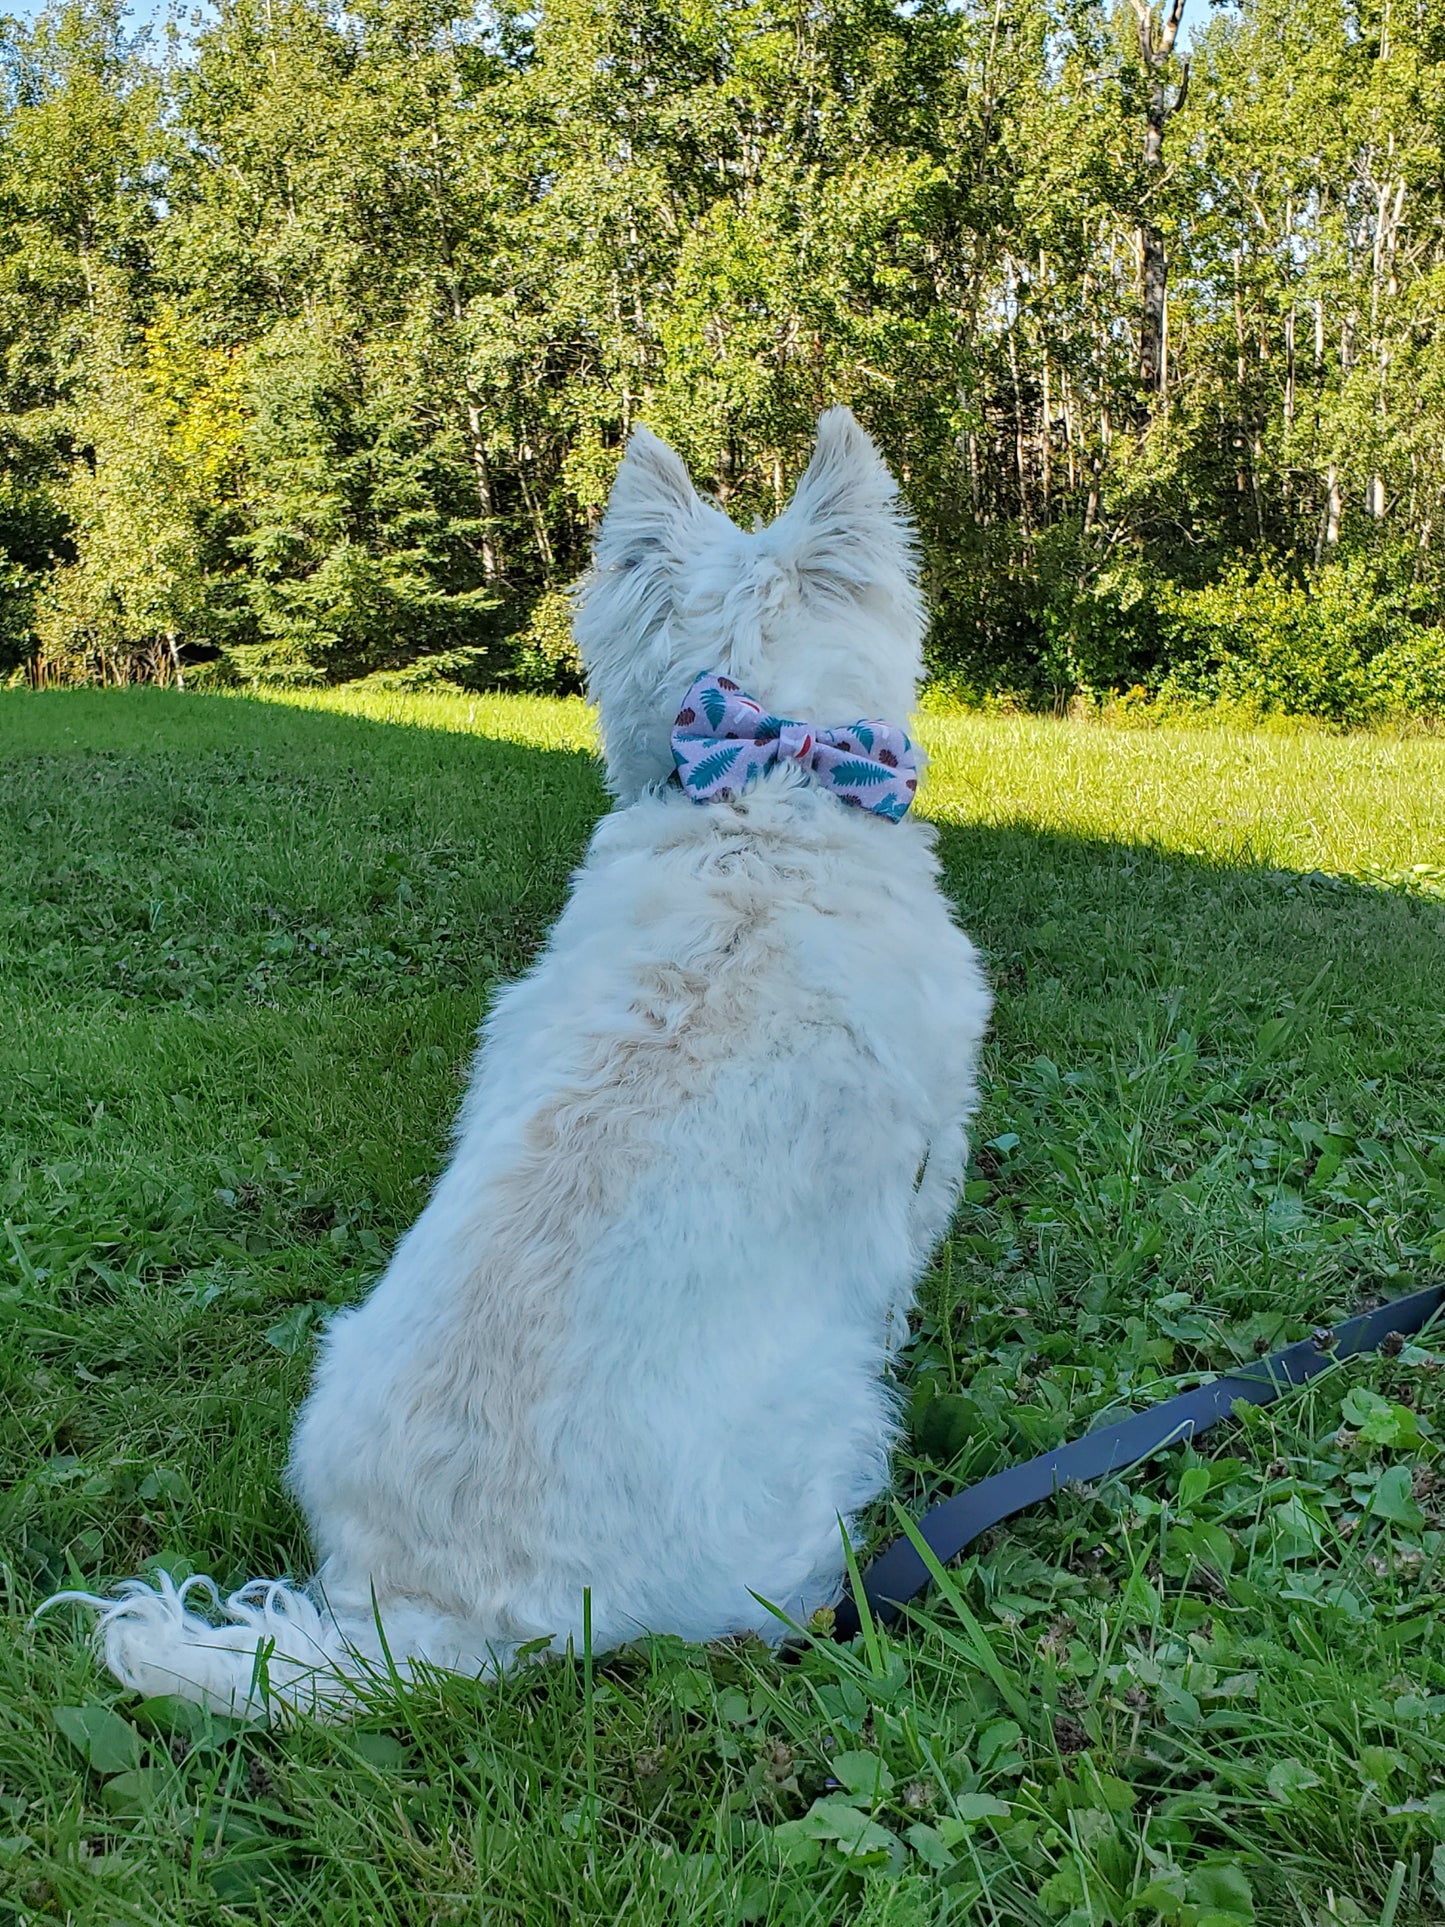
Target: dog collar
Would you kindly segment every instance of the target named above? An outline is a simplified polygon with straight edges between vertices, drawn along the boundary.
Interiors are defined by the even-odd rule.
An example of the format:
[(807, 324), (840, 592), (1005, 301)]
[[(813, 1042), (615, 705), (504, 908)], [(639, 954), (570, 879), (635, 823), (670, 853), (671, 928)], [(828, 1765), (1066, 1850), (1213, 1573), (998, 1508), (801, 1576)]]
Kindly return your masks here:
[(860, 807), (894, 822), (903, 819), (915, 797), (920, 765), (918, 754), (905, 732), (888, 722), (872, 720), (827, 728), (770, 714), (728, 678), (704, 672), (690, 686), (670, 735), (677, 776), (685, 792), (697, 802), (733, 797), (771, 764), (788, 760), (801, 765), (847, 806)]

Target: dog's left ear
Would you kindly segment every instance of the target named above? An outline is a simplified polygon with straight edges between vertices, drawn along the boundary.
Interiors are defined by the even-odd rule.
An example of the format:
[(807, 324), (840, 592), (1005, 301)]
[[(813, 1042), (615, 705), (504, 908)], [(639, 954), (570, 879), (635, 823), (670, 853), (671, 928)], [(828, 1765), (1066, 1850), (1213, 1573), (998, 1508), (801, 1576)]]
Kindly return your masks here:
[(901, 504), (897, 485), (876, 445), (846, 406), (829, 409), (819, 420), (814, 453), (787, 509), (772, 524), (762, 537), (780, 564), (794, 571), (802, 588), (826, 596), (857, 598), (879, 589), (895, 590), (900, 577), (910, 584), (917, 579), (917, 554), (911, 525)]
[(646, 428), (638, 425), (631, 433), (606, 506), (596, 548), (597, 567), (646, 576), (686, 560), (693, 542), (706, 517), (706, 507), (694, 488), (683, 461), (670, 446)]
[(741, 539), (721, 512), (698, 495), (678, 454), (643, 426), (631, 433), (609, 496), (594, 548), (593, 564), (573, 589), (573, 634), (582, 660), (589, 694), (598, 706), (610, 785), (616, 795), (628, 797), (672, 768), (667, 731), (687, 682), (689, 662), (675, 662), (673, 629), (680, 593), (719, 528)]

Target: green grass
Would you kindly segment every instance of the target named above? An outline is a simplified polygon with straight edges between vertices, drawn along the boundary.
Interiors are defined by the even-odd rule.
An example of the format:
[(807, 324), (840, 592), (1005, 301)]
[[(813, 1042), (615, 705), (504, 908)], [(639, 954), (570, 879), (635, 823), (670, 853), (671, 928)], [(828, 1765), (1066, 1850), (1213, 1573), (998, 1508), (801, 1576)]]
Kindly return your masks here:
[[(785, 1663), (749, 1647), (702, 1652), (664, 1641), (603, 1662), (547, 1665), (491, 1688), (449, 1679), (375, 1702), (353, 1730), (257, 1734), (115, 1693), (69, 1614), (26, 1623), (50, 1589), (195, 1564), (225, 1581), (306, 1567), (307, 1551), (277, 1478), (319, 1320), (366, 1289), (438, 1167), (488, 987), (527, 964), (603, 803), (580, 706), (500, 699), (325, 697), (288, 705), (145, 692), (0, 697), (0, 1582), (0, 1922), (557, 1923), (1182, 1923), (1438, 1923), (1445, 1908), (1445, 1343), (1352, 1366), (1130, 1479), (1072, 1492), (997, 1531), (907, 1629)], [(969, 1197), (932, 1279), (906, 1368), (910, 1423), (896, 1485), (911, 1506), (1437, 1271), (1445, 1252), (1445, 743), (1082, 728), (930, 717), (931, 787), (949, 886), (999, 991)]]

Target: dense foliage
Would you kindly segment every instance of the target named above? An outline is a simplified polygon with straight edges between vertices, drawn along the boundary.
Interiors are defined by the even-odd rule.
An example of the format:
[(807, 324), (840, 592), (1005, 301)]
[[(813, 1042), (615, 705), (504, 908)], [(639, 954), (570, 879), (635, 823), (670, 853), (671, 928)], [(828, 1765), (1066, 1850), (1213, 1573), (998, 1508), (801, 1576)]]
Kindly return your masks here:
[(826, 403), (850, 401), (897, 464), (926, 543), (935, 609), (933, 668), (962, 694), (1010, 690), (1039, 701), (1127, 688), (1351, 721), (1445, 711), (1445, 16), (1436, 0), (1165, 0), (917, 0), (686, 0), (559, 0), (472, 10), (451, 0), (223, 0), (210, 26), (160, 43), (129, 35), (115, 0), (74, 0), (0, 39), (0, 663), (40, 680), (196, 675), (328, 682), (372, 675), (546, 684), (569, 670), (563, 605), (629, 425), (645, 415), (738, 513), (773, 511)]

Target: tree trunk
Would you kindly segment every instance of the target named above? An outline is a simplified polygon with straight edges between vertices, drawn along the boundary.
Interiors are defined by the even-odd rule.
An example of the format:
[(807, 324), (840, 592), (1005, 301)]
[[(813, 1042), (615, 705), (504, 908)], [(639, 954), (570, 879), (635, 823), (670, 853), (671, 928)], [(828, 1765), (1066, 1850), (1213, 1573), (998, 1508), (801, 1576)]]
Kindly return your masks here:
[(1020, 305), (1019, 285), (1012, 257), (1006, 257), (1007, 284), (1011, 298), (1011, 310), (1007, 331), (1008, 356), (1013, 390), (1015, 461), (1019, 493), (1019, 514), (1023, 532), (1027, 537), (1032, 531), (1025, 444), (1025, 424), (1016, 343), (1016, 326)]
[(1291, 497), (1292, 466), (1294, 458), (1294, 430), (1296, 410), (1296, 313), (1292, 304), (1285, 319), (1286, 375), (1284, 407), (1285, 464), (1283, 478), (1283, 495), (1287, 517), (1290, 509)]
[(1314, 561), (1317, 569), (1321, 565), (1326, 549), (1336, 546), (1339, 539), (1342, 507), (1337, 464), (1330, 463), (1327, 474), (1327, 495), (1316, 544)]
[(494, 502), (481, 410), (472, 385), (469, 381), (466, 385), (466, 410), (469, 429), (469, 444), (479, 505), (481, 526), (480, 555), (483, 579), (488, 582), (496, 580), (500, 574), (500, 563), (493, 532)]
[(1072, 386), (1067, 365), (1061, 369), (1061, 391), (1069, 494), (1072, 503), (1077, 487), (1076, 446), (1076, 429)]
[[(1402, 177), (1395, 187), (1391, 206), (1391, 185), (1388, 180), (1379, 189), (1372, 271), (1371, 326), (1378, 371), (1377, 417), (1382, 442), (1388, 428), (1388, 375), (1391, 353), (1383, 325), (1382, 302), (1399, 292), (1394, 259), (1407, 184)], [(1384, 520), (1386, 505), (1385, 483), (1382, 473), (1377, 470), (1373, 473), (1367, 492), (1369, 512), (1376, 521)], [(1389, 144), (1393, 155), (1393, 135)]]
[(1040, 316), (1042, 389), (1041, 402), (1041, 450), (1042, 519), (1046, 525), (1051, 518), (1052, 482), (1052, 392), (1049, 351), (1045, 320), (1048, 288), (1048, 266), (1046, 252), (1041, 249), (1039, 255), (1039, 297), (1037, 308)]
[(1143, 226), (1140, 231), (1143, 302), (1139, 338), (1139, 381), (1146, 394), (1157, 395), (1162, 387), (1162, 360), (1164, 309), (1167, 292), (1167, 265), (1162, 235), (1153, 226)]
[[(1171, 88), (1165, 79), (1187, 0), (1168, 0), (1161, 20), (1156, 20), (1151, 0), (1133, 0), (1141, 57), (1149, 78), (1144, 149), (1144, 200), (1147, 206), (1163, 184), (1165, 131), (1169, 120), (1186, 104), (1190, 64), (1184, 61), (1178, 89)], [(1138, 238), (1142, 292), (1137, 379), (1143, 392), (1145, 419), (1165, 390), (1165, 334), (1167, 323), (1167, 261), (1163, 235), (1157, 223), (1146, 214), (1139, 224)]]
[(550, 589), (553, 585), (556, 573), (555, 555), (540, 503), (528, 479), (528, 466), (535, 458), (534, 451), (529, 444), (518, 452), (518, 476), (542, 567), (544, 586)]
[(1236, 339), (1236, 373), (1238, 418), (1234, 442), (1236, 453), (1242, 457), (1236, 461), (1236, 493), (1242, 496), (1247, 492), (1248, 480), (1242, 454), (1246, 444), (1245, 399), (1246, 361), (1240, 273), (1240, 252), (1236, 249), (1233, 253), (1234, 311)]

